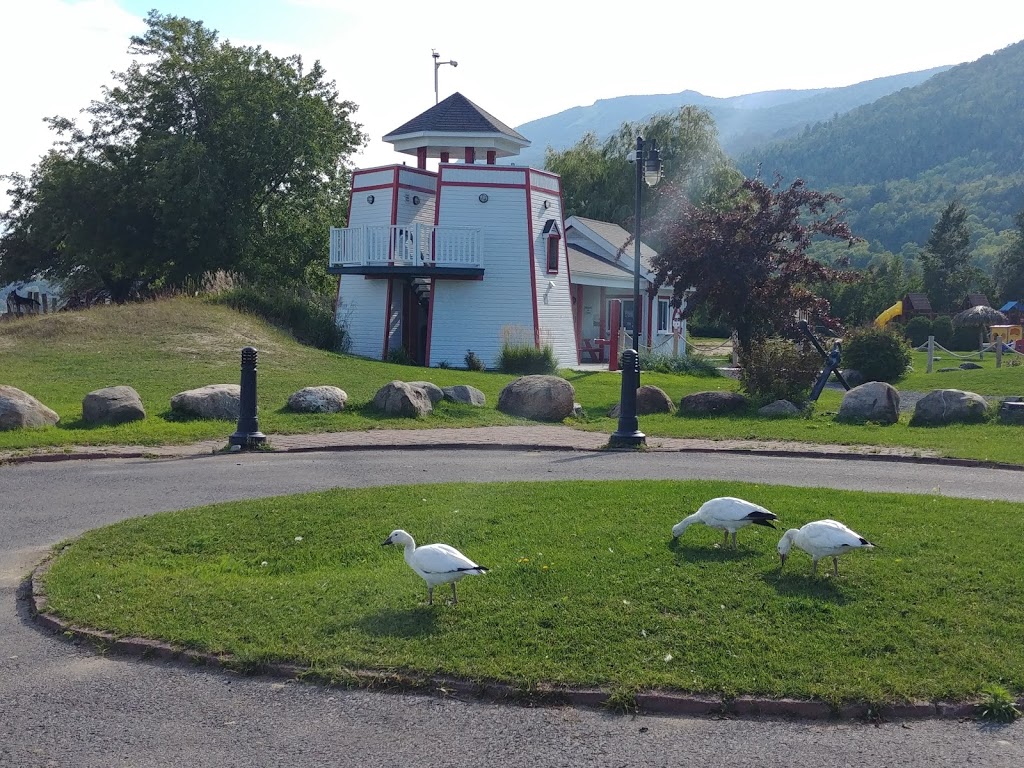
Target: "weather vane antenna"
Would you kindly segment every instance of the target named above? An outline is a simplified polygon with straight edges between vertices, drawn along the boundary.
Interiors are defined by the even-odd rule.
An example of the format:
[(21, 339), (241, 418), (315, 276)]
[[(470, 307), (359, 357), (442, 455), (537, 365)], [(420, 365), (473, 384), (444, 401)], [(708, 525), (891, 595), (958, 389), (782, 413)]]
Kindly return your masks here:
[(432, 49), (432, 57), (434, 60), (434, 79), (435, 101), (435, 106), (438, 102), (438, 71), (441, 65), (449, 64), (454, 67), (458, 67), (458, 62), (454, 60), (444, 61), (439, 61), (440, 55), (435, 49)]

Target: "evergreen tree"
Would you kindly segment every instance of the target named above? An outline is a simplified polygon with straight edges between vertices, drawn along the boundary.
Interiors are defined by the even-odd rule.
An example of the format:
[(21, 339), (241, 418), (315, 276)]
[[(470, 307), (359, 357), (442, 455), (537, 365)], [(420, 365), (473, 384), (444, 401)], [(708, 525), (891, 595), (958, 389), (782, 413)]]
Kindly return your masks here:
[(1015, 220), (1017, 228), (1011, 245), (1002, 252), (998, 257), (995, 275), (997, 289), (1000, 303), (1020, 300), (1024, 300), (1024, 208), (1016, 214)]
[(933, 228), (925, 249), (920, 255), (924, 287), (934, 310), (938, 312), (952, 312), (970, 286), (974, 273), (970, 263), (970, 234), (967, 222), (968, 210), (959, 200), (953, 200), (945, 208)]

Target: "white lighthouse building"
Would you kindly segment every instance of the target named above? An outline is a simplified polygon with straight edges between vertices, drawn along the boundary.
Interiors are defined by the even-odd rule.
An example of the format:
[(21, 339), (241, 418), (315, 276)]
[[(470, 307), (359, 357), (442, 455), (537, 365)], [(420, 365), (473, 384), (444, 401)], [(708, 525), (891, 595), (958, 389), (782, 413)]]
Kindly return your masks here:
[[(352, 353), (382, 360), (399, 347), (418, 365), (460, 367), (470, 350), (488, 367), (495, 367), (507, 334), (541, 347), (550, 345), (560, 367), (578, 364), (579, 358), (566, 246), (560, 177), (533, 168), (494, 164), (497, 158), (511, 157), (530, 144), (525, 138), (457, 92), (383, 137), (399, 152), (417, 156), (416, 167), (396, 165), (354, 170), (347, 228), (331, 229), (329, 271), (340, 276), (336, 321), (347, 329)], [(425, 168), (428, 157), (440, 160), (437, 172)]]

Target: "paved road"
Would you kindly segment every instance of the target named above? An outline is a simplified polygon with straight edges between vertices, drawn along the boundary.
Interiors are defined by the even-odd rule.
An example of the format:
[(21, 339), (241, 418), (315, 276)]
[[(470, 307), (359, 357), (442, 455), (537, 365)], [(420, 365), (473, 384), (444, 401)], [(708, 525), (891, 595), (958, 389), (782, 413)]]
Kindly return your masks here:
[(226, 456), (156, 461), (108, 460), (0, 466), (0, 766), (334, 766), (661, 766), (690, 764), (740, 766), (1019, 766), (1024, 765), (1024, 724), (991, 728), (973, 722), (915, 721), (882, 725), (643, 716), (634, 718), (567, 708), (526, 708), (364, 691), (350, 691), (107, 658), (49, 636), (30, 623), (14, 597), (19, 580), (53, 543), (88, 529), (126, 517), (206, 503), (332, 487), (451, 480), (618, 478), (720, 478), (873, 490), (893, 490), (1024, 501), (1024, 472), (881, 462), (717, 454), (398, 450), (336, 453)]

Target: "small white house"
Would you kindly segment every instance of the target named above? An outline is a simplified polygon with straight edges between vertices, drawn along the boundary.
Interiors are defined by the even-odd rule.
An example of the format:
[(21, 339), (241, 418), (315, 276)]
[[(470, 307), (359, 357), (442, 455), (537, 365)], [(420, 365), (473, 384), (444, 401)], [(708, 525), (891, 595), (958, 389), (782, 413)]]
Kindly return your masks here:
[[(634, 317), (634, 246), (627, 231), (616, 224), (571, 215), (566, 221), (566, 238), (570, 272), (572, 276), (572, 291), (582, 362), (609, 362), (609, 341), (617, 332), (629, 336), (628, 340), (620, 349), (631, 346)], [(641, 347), (667, 354), (685, 354), (686, 322), (671, 305), (672, 287), (657, 288), (650, 261), (657, 253), (641, 241), (640, 275), (641, 303), (639, 314)], [(620, 322), (618, 327), (612, 327), (612, 301), (620, 301)]]
[[(384, 137), (397, 151), (417, 156), (417, 168), (397, 164), (353, 171), (348, 227), (331, 229), (329, 271), (340, 276), (336, 321), (347, 329), (353, 354), (384, 360), (398, 347), (417, 365), (461, 367), (470, 350), (488, 367), (495, 367), (505, 336), (530, 340), (535, 346), (551, 345), (560, 367), (579, 363), (559, 176), (527, 167), (496, 164), (496, 158), (515, 156), (529, 141), (457, 92)], [(439, 159), (438, 171), (426, 170), (427, 158)]]

